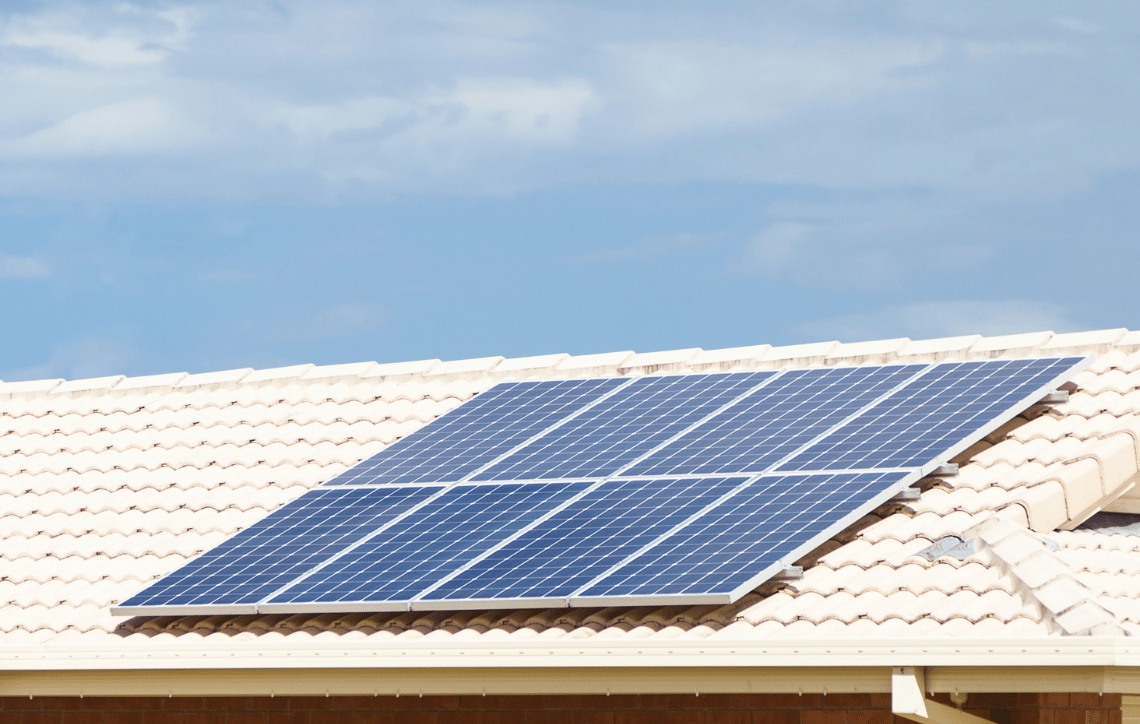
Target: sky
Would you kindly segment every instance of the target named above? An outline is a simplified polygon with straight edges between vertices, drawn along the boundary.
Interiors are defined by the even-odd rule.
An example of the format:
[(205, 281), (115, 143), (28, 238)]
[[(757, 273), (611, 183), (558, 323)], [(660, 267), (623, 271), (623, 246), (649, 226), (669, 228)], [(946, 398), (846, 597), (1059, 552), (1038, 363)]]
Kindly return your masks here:
[(0, 379), (75, 378), (286, 365), (665, 349), (1140, 327), (1140, 133), (1140, 6), (1130, 2), (651, 2), (223, 2), (157, 3), (0, 0), (0, 302), (5, 310)]

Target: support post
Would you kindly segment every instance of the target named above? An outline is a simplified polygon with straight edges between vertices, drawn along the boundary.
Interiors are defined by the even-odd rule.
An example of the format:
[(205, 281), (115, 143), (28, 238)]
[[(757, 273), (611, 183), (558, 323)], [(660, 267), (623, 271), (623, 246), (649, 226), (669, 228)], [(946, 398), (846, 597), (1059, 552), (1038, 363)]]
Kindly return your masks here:
[(926, 698), (925, 683), (925, 670), (921, 667), (894, 667), (892, 671), (892, 712), (906, 719), (923, 724), (993, 724), (987, 720)]

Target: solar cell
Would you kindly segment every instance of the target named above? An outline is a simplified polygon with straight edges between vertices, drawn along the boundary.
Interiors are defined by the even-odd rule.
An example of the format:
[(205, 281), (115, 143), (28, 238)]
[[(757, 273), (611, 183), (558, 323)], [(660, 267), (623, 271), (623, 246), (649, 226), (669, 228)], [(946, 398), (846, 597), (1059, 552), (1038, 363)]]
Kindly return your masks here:
[(456, 482), (538, 433), (549, 430), (610, 392), (628, 383), (624, 378), (607, 378), (533, 382), (503, 383), (474, 398), (455, 410), (430, 423), (413, 435), (403, 438), (366, 461), (329, 481), (324, 485), (390, 484), (424, 482)]
[(816, 545), (819, 535), (853, 522), (917, 477), (917, 473), (887, 472), (762, 476), (685, 527), (587, 587), (574, 597), (573, 605), (609, 605), (651, 596), (663, 602), (669, 597), (716, 597), (728, 603)]
[(925, 365), (902, 365), (790, 370), (747, 397), (735, 403), (669, 445), (624, 471), (627, 475), (730, 474), (762, 472), (801, 446), (924, 369)]
[[(406, 601), (444, 576), (454, 571), (587, 488), (587, 483), (568, 483), (461, 485), (452, 488), (318, 570), (272, 598), (260, 611), (268, 613), (298, 611), (307, 608), (276, 604), (306, 603)], [(379, 606), (369, 605), (367, 610), (377, 610)]]
[(444, 601), (453, 608), (459, 600), (488, 601), (565, 598), (612, 566), (669, 531), (744, 482), (745, 478), (725, 478), (614, 480), (599, 484), (539, 525), (508, 542), (492, 553), (420, 598), (421, 601)]
[(667, 376), (636, 378), (627, 386), (584, 411), (552, 434), (544, 436), (509, 454), (473, 477), (478, 480), (503, 480), (602, 477), (610, 475), (721, 407), (773, 377), (773, 372)]
[(118, 608), (125, 612), (138, 607), (163, 607), (173, 612), (194, 607), (226, 608), (236, 612), (254, 612), (253, 606), (264, 597), (350, 546), (442, 490), (442, 486), (409, 486), (367, 489), (355, 488), (318, 488), (311, 490), (122, 603)]
[(884, 400), (779, 466), (780, 470), (834, 470), (915, 467), (952, 456), (1037, 399), (1042, 388), (1072, 370), (1083, 358), (974, 361), (942, 364), (911, 381)]

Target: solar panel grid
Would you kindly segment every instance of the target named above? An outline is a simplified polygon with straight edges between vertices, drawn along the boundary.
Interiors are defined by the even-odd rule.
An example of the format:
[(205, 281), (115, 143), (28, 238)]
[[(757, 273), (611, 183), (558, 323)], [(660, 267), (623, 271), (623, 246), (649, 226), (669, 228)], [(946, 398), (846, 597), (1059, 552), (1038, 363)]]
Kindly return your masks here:
[(836, 516), (825, 516), (821, 513), (838, 513), (839, 518), (877, 504), (877, 500), (891, 495), (909, 474), (901, 472), (881, 473), (846, 473), (761, 476), (696, 520), (579, 593), (581, 598), (625, 598), (639, 596), (719, 595), (727, 597), (767, 569), (782, 564), (784, 558), (810, 542), (814, 537), (834, 524)]
[(210, 606), (254, 604), (318, 564), (343, 550), (442, 490), (441, 486), (376, 488), (319, 488), (313, 489), (149, 587), (122, 605)]
[(923, 369), (923, 365), (807, 369), (789, 371), (683, 436), (673, 444), (637, 463), (625, 472), (630, 475), (729, 474), (762, 472), (796, 449)]
[(614, 480), (599, 484), (539, 525), (516, 538), (428, 594), (420, 600), (461, 600), (566, 598), (598, 574), (640, 549), (744, 482), (745, 478)]
[(464, 485), (455, 486), (417, 510), (273, 598), (269, 603), (408, 600), (443, 576), (453, 572), (530, 523), (587, 488), (585, 483), (558, 482), (539, 484)]
[[(393, 610), (382, 606), (463, 607), (473, 602), (511, 606), (570, 599), (583, 606), (656, 600), (731, 601), (768, 569), (818, 543), (855, 514), (886, 499), (922, 466), (976, 439), (1082, 363), (1079, 358), (824, 368), (761, 372), (506, 383), (484, 393), (354, 469), (288, 505), (117, 607), (134, 611), (254, 604), (283, 589), (264, 610), (338, 610)], [(480, 481), (455, 485), (430, 501), (431, 496), (465, 478)], [(566, 476), (609, 478), (594, 484)], [(403, 487), (407, 481), (433, 482), (433, 486)]]
[(603, 477), (616, 473), (623, 467), (724, 405), (774, 376), (772, 372), (670, 376), (636, 378), (631, 384), (593, 406), (559, 429), (556, 434), (544, 436), (500, 460), (475, 476), (476, 480), (504, 480)]
[(629, 381), (621, 378), (602, 378), (539, 382), (504, 383), (493, 388), (426, 426), (414, 435), (402, 439), (367, 461), (365, 465), (354, 468), (329, 481), (325, 485), (391, 484), (425, 482), (456, 482), (538, 433), (548, 430)]

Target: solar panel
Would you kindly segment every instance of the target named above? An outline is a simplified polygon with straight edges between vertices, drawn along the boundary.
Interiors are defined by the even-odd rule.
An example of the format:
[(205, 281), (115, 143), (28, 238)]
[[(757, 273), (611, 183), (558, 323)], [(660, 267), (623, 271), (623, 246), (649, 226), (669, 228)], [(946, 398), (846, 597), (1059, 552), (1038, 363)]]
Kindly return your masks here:
[(546, 601), (566, 599), (579, 587), (697, 513), (744, 482), (743, 478), (687, 478), (669, 479), (614, 480), (599, 484), (539, 525), (518, 536), (416, 600), (444, 602), (443, 608), (456, 608), (456, 601), (463, 601), (463, 606), (502, 606), (505, 600), (514, 605), (546, 605)]
[(478, 480), (501, 480), (602, 477), (616, 473), (620, 469), (733, 400), (751, 391), (774, 376), (773, 372), (671, 376), (637, 378), (604, 400), (597, 403), (557, 430), (557, 434), (544, 436), (509, 454), (473, 477)]
[(933, 462), (932, 455), (949, 458), (1040, 397), (1040, 389), (1072, 366), (1072, 359), (1021, 359), (950, 363), (939, 365), (908, 383), (881, 402), (801, 452), (778, 469), (785, 470), (831, 470), (916, 467)]
[(218, 613), (256, 613), (255, 606), (262, 598), (295, 579), (319, 563), (339, 553), (445, 488), (441, 486), (410, 486), (368, 489), (319, 487), (309, 491), (121, 604), (118, 609), (127, 614), (136, 609), (145, 610), (148, 615), (163, 615), (162, 608), (174, 613), (193, 613), (196, 607)]
[[(585, 490), (589, 485), (582, 483), (558, 482), (537, 484), (458, 485), (450, 489), (361, 544), (354, 547), (271, 598), (260, 610), (264, 612), (301, 612), (309, 609), (322, 610), (328, 603), (347, 602), (340, 609), (351, 610), (351, 604), (367, 602), (366, 610), (378, 610), (376, 602), (407, 601), (443, 576), (454, 572), (497, 544)], [(306, 602), (311, 606), (276, 605)], [(394, 605), (392, 610), (406, 609), (406, 605)]]
[(521, 382), (500, 384), (426, 426), (414, 435), (403, 438), (368, 460), (324, 484), (332, 485), (388, 484), (424, 482), (456, 482), (538, 433), (548, 431), (608, 393), (629, 382), (619, 378), (603, 378), (541, 382)]
[(829, 530), (848, 526), (918, 478), (915, 472), (767, 475), (749, 481), (741, 490), (700, 517), (575, 595), (572, 606), (636, 605), (651, 601), (666, 603), (732, 602), (818, 545), (818, 537)]
[(631, 475), (721, 474), (762, 472), (796, 449), (924, 369), (925, 365), (903, 365), (791, 370), (723, 411), (663, 449), (625, 471)]
[(149, 614), (353, 611), (537, 606), (719, 603), (734, 600), (1006, 421), (1089, 363), (1073, 357), (801, 369), (797, 370), (502, 383), (286, 506), (122, 603), (113, 614)]

